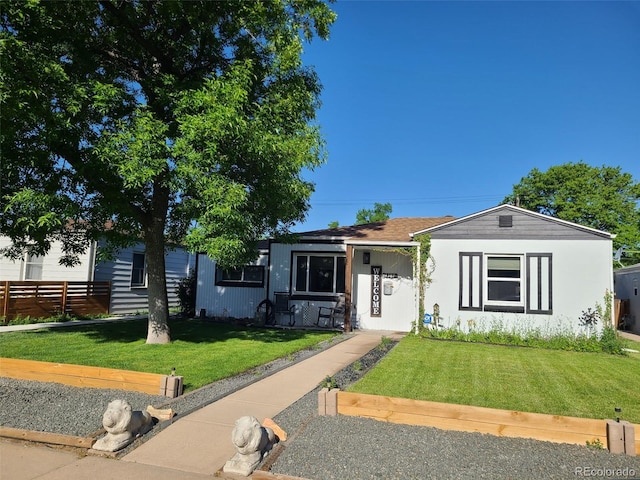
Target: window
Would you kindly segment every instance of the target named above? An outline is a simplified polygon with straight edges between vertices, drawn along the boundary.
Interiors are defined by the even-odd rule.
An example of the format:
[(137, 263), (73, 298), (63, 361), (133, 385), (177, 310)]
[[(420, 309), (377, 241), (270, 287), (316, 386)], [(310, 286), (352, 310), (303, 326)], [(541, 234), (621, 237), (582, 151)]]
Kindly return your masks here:
[(247, 265), (247, 266), (226, 269), (218, 268), (216, 270), (216, 285), (225, 286), (256, 287), (262, 287), (264, 284), (264, 266)]
[(552, 314), (552, 255), (548, 253), (531, 253), (524, 255), (514, 255), (484, 254), (480, 252), (460, 252), (459, 257), (459, 309), (495, 312), (507, 312), (541, 314)]
[(524, 311), (524, 304), (522, 296), (523, 272), (521, 256), (486, 256), (486, 297), (485, 310), (510, 311)]
[(132, 262), (131, 283), (131, 287), (142, 287), (146, 286), (146, 262), (144, 253), (134, 253), (133, 256)]
[(327, 294), (344, 293), (345, 289), (345, 279), (346, 257), (339, 255), (313, 254), (295, 254), (294, 263), (295, 267), (293, 283), (295, 293), (312, 293)]
[(25, 261), (24, 280), (42, 280), (43, 260), (43, 256), (27, 254)]

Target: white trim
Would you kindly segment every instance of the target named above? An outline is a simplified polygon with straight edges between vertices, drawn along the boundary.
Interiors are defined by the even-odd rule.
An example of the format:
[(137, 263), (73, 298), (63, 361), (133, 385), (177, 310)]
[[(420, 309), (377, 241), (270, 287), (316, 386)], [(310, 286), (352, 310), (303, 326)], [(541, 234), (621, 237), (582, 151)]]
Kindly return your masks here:
[[(301, 251), (292, 251), (292, 271), (290, 289), (289, 291), (294, 295), (309, 295), (328, 296), (343, 295), (344, 292), (337, 292), (338, 282), (338, 259), (344, 259), (346, 269), (346, 257), (345, 252), (323, 252)], [(333, 259), (333, 268), (332, 291), (320, 291), (310, 290), (311, 277), (310, 279), (311, 270), (310, 257), (324, 257)], [(307, 258), (305, 277), (304, 281), (307, 290), (297, 290), (298, 272), (298, 258), (305, 257)], [(345, 280), (345, 290), (346, 288), (346, 278)]]
[(419, 242), (411, 241), (377, 241), (355, 240), (346, 240), (345, 243), (347, 245), (362, 246), (378, 246), (401, 247), (408, 247), (419, 246)]
[[(303, 234), (293, 234), (293, 236), (297, 237), (299, 242), (316, 241), (314, 240), (327, 241), (338, 241), (342, 242), (351, 237), (347, 236), (307, 236)], [(285, 243), (283, 242), (275, 242), (278, 243)]]
[[(510, 306), (525, 307), (525, 267), (525, 255), (521, 254), (497, 254), (484, 252), (484, 263), (482, 277), (484, 282), (483, 303), (484, 306)], [(489, 277), (489, 260), (492, 258), (499, 258), (518, 259), (519, 269), (519, 277)], [(489, 285), (491, 282), (518, 283), (519, 289), (519, 295), (520, 299), (518, 301), (512, 300), (493, 300), (489, 299), (490, 291)]]

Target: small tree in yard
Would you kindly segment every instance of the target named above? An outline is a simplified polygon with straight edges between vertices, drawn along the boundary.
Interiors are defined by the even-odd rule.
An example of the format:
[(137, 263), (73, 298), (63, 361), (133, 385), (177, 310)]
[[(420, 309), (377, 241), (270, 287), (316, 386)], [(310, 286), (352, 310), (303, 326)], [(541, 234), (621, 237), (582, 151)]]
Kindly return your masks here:
[(314, 186), (302, 178), (302, 170), (315, 168), (324, 161), (323, 141), (314, 122), (321, 87), (314, 71), (301, 65), (302, 44), (316, 36), (326, 39), (335, 15), (322, 0), (244, 1), (240, 2), (107, 0), (76, 2), (4, 1), (0, 15), (1, 189), (0, 233), (10, 237), (14, 245), (2, 253), (14, 258), (47, 252), (53, 241), (63, 241), (62, 264), (73, 265), (92, 239), (106, 240), (103, 256), (142, 240), (146, 247), (149, 307), (148, 343), (170, 342), (165, 271), (166, 242), (170, 240), (208, 254), (222, 266), (236, 266), (254, 259), (256, 242), (265, 235), (280, 236), (305, 216)]

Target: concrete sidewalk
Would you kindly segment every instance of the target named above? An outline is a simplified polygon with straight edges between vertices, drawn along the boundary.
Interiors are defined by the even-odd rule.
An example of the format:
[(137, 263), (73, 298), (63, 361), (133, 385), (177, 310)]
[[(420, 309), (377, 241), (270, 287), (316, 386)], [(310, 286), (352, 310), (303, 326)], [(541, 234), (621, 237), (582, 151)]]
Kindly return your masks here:
[(0, 478), (16, 480), (40, 479), (44, 480), (81, 479), (90, 478), (94, 480), (121, 478), (186, 479), (184, 480), (211, 478), (235, 452), (230, 438), (236, 419), (246, 415), (256, 416), (260, 422), (266, 417), (273, 417), (312, 390), (326, 377), (333, 375), (365, 354), (380, 343), (382, 336), (395, 337), (391, 332), (359, 331), (346, 340), (320, 353), (253, 384), (176, 421), (129, 454), (117, 460), (94, 456), (79, 457), (72, 453), (42, 446), (28, 446), (4, 440), (0, 442)]

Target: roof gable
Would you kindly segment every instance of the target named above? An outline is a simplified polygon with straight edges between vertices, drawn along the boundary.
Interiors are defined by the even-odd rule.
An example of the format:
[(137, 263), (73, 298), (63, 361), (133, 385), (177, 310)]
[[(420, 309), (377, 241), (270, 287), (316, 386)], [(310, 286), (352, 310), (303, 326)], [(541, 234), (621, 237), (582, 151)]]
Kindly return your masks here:
[(454, 220), (445, 224), (439, 225), (415, 232), (416, 234), (423, 233), (429, 233), (434, 238), (450, 238), (517, 239), (610, 239), (615, 236), (609, 233), (514, 206), (505, 204)]

